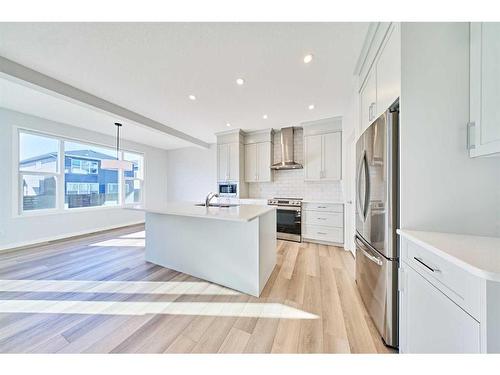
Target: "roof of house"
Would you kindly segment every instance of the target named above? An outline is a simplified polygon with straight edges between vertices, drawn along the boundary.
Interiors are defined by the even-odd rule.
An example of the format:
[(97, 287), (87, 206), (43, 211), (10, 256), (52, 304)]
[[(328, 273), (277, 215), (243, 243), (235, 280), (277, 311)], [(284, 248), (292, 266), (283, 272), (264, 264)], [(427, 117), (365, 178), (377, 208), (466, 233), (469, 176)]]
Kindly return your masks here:
[[(71, 156), (86, 159), (96, 160), (107, 159), (116, 159), (115, 157), (105, 154), (91, 150), (73, 150), (65, 152), (65, 156)], [(46, 159), (57, 158), (57, 152), (52, 152), (21, 160), (20, 163), (25, 164), (40, 161)]]

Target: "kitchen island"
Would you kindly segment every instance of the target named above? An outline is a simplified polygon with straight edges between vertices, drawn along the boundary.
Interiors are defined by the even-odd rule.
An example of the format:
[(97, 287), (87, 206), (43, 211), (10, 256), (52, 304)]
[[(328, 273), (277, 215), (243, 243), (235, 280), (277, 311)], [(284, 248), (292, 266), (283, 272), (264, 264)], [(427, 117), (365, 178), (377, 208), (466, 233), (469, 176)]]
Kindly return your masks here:
[(255, 296), (259, 296), (276, 264), (276, 213), (274, 207), (258, 205), (244, 205), (228, 207), (212, 207), (196, 206), (193, 202), (168, 203), (165, 209), (140, 209), (146, 212), (146, 260), (153, 263), (240, 291)]

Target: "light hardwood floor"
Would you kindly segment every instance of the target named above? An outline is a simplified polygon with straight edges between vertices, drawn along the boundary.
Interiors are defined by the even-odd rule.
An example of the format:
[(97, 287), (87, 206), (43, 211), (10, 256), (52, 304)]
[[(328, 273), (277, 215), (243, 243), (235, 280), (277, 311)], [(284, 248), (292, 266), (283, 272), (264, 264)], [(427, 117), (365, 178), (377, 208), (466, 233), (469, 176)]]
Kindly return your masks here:
[(251, 297), (144, 261), (144, 227), (136, 226), (26, 249), (0, 253), (0, 353), (226, 353), (392, 353), (383, 344), (360, 299), (354, 280), (354, 259), (350, 254), (336, 247), (313, 244), (278, 241), (277, 265), (260, 298)]

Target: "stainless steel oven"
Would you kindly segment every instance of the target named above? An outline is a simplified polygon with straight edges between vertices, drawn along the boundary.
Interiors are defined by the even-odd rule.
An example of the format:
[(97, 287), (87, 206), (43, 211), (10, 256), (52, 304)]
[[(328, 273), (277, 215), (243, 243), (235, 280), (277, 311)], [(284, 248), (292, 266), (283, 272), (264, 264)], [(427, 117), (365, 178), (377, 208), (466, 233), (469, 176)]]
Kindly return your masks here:
[(295, 198), (275, 198), (268, 200), (268, 204), (271, 205), (277, 206), (277, 238), (280, 239), (301, 242), (301, 217), (302, 203), (301, 199)]

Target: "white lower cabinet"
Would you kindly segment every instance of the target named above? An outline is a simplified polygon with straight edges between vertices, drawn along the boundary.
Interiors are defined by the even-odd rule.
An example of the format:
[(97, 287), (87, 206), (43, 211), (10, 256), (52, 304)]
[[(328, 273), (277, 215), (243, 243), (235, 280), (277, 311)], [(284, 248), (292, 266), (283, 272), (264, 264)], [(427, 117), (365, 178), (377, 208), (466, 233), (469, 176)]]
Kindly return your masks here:
[(303, 202), (302, 219), (303, 224), (302, 229), (302, 236), (304, 241), (324, 243), (342, 244), (344, 239), (343, 237), (344, 229), (344, 221), (343, 204), (322, 203), (314, 202), (315, 203)]
[(403, 285), (400, 291), (401, 312), (400, 317), (400, 351), (404, 353), (480, 353), (480, 324), (426, 279), (410, 267), (403, 263), (400, 273), (401, 281)]

